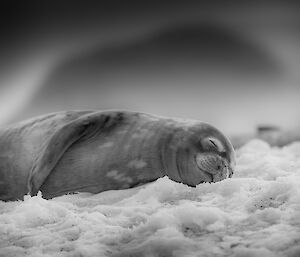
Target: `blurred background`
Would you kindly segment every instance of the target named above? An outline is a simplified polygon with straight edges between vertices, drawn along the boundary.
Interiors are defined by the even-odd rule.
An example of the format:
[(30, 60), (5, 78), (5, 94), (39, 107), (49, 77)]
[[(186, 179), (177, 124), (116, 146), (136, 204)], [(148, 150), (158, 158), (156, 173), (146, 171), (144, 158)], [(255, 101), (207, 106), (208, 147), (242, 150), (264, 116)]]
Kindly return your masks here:
[(294, 140), (300, 130), (300, 5), (295, 1), (218, 1), (214, 0), (206, 1), (69, 1), (1, 1), (0, 13), (0, 122), (1, 126), (40, 114), (72, 109), (128, 109), (162, 115), (197, 119), (211, 123), (231, 137), (237, 145), (246, 138), (260, 134), (275, 137), (283, 131)]

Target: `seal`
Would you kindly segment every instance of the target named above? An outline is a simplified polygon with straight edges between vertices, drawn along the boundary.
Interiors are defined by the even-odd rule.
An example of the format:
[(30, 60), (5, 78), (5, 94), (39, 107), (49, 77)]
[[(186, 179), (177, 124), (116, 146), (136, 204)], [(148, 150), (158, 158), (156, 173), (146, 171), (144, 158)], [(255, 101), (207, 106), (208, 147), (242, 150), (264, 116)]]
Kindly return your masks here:
[(48, 199), (69, 193), (80, 192), (98, 193), (103, 191), (129, 188), (153, 181), (163, 176), (167, 176), (174, 181), (194, 186), (204, 182), (216, 182), (232, 176), (235, 165), (235, 153), (230, 141), (216, 128), (204, 122), (162, 117), (143, 113), (126, 111), (67, 111), (41, 116), (0, 129), (0, 199), (4, 201), (22, 199), (28, 193), (35, 196), (40, 190), (44, 198)]

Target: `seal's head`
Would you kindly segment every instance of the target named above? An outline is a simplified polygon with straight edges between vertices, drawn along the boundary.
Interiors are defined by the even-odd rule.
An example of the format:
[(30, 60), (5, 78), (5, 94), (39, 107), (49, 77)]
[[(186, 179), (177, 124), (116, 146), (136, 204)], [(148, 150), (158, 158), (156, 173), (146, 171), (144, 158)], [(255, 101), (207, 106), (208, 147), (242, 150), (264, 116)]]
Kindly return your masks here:
[(167, 174), (170, 178), (192, 186), (205, 182), (215, 182), (232, 177), (235, 166), (235, 155), (233, 147), (229, 140), (217, 129), (206, 123), (198, 122), (181, 129), (176, 129), (172, 138), (170, 141), (170, 149), (171, 147), (168, 169)]

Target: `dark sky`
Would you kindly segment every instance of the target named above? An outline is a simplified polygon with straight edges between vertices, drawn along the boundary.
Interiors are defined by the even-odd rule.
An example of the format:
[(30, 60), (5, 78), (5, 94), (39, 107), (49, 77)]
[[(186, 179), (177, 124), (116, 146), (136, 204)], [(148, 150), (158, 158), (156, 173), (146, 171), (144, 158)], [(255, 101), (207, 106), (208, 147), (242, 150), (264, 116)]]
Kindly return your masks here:
[(299, 6), (293, 2), (261, 1), (153, 1), (130, 1), (125, 3), (119, 1), (99, 2), (77, 1), (20, 1), (2, 3), (0, 23), (1, 40), (0, 45), (0, 124), (8, 123), (48, 112), (70, 109), (130, 109), (164, 115), (200, 119), (211, 123), (228, 133), (253, 131), (257, 124), (274, 124), (286, 128), (299, 126), (300, 100), (299, 102), (300, 27)]

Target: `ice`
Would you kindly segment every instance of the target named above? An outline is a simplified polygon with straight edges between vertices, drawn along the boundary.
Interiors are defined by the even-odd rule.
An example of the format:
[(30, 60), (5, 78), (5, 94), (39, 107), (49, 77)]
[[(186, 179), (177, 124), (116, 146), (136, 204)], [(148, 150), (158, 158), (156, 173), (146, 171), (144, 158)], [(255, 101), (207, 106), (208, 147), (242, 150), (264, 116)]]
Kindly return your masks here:
[(125, 257), (176, 256), (180, 257), (191, 256), (233, 256), (237, 257), (264, 256), (300, 256), (300, 143), (295, 142), (282, 148), (270, 147), (265, 141), (253, 140), (237, 151), (237, 167), (233, 178), (212, 184), (206, 183), (193, 188), (172, 181), (165, 177), (149, 184), (132, 189), (109, 191), (94, 195), (87, 193), (68, 195), (45, 201), (40, 194), (35, 197), (26, 196), (25, 201), (13, 202), (0, 202), (0, 256), (116, 256)]

